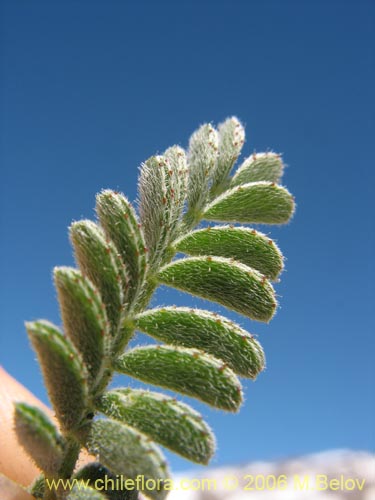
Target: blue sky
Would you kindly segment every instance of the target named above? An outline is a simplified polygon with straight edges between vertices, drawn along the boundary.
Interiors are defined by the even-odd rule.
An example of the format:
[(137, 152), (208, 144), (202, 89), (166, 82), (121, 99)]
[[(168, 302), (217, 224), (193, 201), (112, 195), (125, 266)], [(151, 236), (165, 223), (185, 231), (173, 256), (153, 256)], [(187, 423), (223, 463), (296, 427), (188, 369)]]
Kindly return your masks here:
[[(253, 1), (119, 2), (114, 1), (2, 2), (1, 109), (1, 275), (0, 300), (1, 364), (32, 391), (46, 401), (38, 366), (25, 334), (23, 321), (43, 317), (60, 322), (51, 276), (52, 266), (73, 264), (66, 228), (72, 220), (84, 217), (93, 218), (94, 194), (105, 186), (124, 191), (129, 198), (135, 200), (138, 167), (143, 160), (173, 144), (186, 145), (189, 136), (203, 121), (217, 123), (233, 114), (246, 124), (247, 138), (243, 153), (272, 149), (283, 153), (288, 167), (284, 181), (297, 198), (298, 208), (292, 224), (281, 228), (267, 228), (287, 256), (287, 268), (277, 289), (282, 307), (270, 325), (262, 325), (232, 314), (243, 326), (258, 335), (266, 351), (268, 368), (255, 383), (245, 382), (247, 400), (239, 415), (227, 415), (196, 404), (216, 431), (219, 447), (213, 465), (277, 458), (333, 448), (373, 449), (374, 445), (374, 398), (371, 392), (374, 376), (374, 263), (374, 233), (371, 203), (374, 180), (372, 143), (374, 138), (374, 37), (375, 5), (370, 1)], [(159, 291), (159, 303), (200, 304), (196, 300), (175, 291)], [(168, 454), (175, 471), (190, 468), (189, 463)]]

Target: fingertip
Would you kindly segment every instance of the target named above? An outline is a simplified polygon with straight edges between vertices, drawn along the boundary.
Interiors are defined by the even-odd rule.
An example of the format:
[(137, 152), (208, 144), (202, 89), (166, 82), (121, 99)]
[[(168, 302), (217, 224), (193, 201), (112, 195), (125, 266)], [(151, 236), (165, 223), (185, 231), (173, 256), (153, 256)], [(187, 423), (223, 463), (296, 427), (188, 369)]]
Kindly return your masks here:
[(2, 500), (34, 500), (33, 497), (17, 484), (1, 474), (0, 475), (0, 491)]

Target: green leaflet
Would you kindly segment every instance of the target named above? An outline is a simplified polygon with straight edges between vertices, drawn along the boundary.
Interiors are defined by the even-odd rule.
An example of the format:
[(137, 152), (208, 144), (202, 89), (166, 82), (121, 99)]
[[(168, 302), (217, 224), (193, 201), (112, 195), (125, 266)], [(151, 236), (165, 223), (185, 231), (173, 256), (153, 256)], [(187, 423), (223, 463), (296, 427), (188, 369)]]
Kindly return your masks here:
[(264, 181), (268, 181), (276, 183), (280, 183), (284, 169), (284, 165), (280, 155), (272, 152), (265, 153), (255, 153), (247, 158), (243, 162), (235, 173), (231, 181), (231, 187), (252, 182)]
[(200, 219), (200, 213), (206, 202), (209, 190), (209, 181), (216, 163), (218, 152), (218, 133), (211, 124), (203, 124), (191, 137), (189, 143), (188, 157), (189, 177), (187, 198), (188, 204), (188, 212), (186, 216), (188, 224), (192, 225)]
[(236, 374), (254, 379), (264, 369), (265, 363), (263, 350), (257, 341), (237, 324), (217, 314), (208, 311), (183, 307), (163, 307), (165, 308), (147, 310), (136, 317), (136, 328), (159, 340), (167, 343), (191, 348), (195, 347), (224, 361)]
[(210, 429), (202, 419), (201, 415), (195, 411), (191, 407), (165, 395), (143, 390), (134, 390), (125, 388), (112, 390), (104, 394), (99, 402), (98, 408), (106, 415), (134, 427), (151, 438), (155, 441), (190, 460), (199, 463), (207, 464), (215, 450), (215, 442), (214, 437)]
[(125, 267), (112, 241), (107, 240), (102, 229), (96, 224), (89, 220), (82, 220), (72, 224), (70, 228), (70, 236), (75, 252), (76, 259), (79, 266), (83, 273), (87, 276), (100, 292), (103, 302), (106, 307), (107, 314), (112, 326), (112, 333), (116, 329), (120, 318), (122, 306), (125, 300), (128, 281), (126, 274)]
[(242, 402), (241, 384), (233, 372), (226, 364), (210, 355), (196, 349), (191, 349), (166, 346), (148, 346), (133, 349), (120, 356), (115, 363), (115, 369), (120, 372), (134, 377), (146, 382), (179, 392), (198, 399), (212, 406), (229, 411), (237, 411)]
[(140, 220), (144, 231), (146, 244), (150, 253), (150, 259), (152, 263), (165, 248), (167, 243), (168, 229), (171, 213), (171, 208), (170, 204), (171, 200), (170, 193), (166, 183), (167, 167), (165, 160), (163, 156), (154, 156), (149, 159), (142, 165), (139, 178), (139, 183), (138, 187), (139, 193), (139, 206)]
[(140, 217), (150, 255), (151, 268), (155, 268), (163, 258), (164, 252), (170, 240), (174, 237), (182, 211), (185, 197), (187, 172), (186, 165), (186, 159), (184, 151), (178, 147), (168, 149), (165, 156), (153, 156), (142, 165), (139, 178), (139, 205)]
[(33, 482), (29, 487), (28, 490), (32, 496), (36, 498), (37, 499), (42, 499), (44, 498), (45, 486), (45, 478), (44, 474), (41, 474), (35, 478)]
[(214, 301), (253, 319), (266, 322), (270, 321), (274, 315), (277, 305), (273, 288), (266, 278), (257, 271), (245, 265), (229, 259), (209, 256), (210, 257), (194, 257), (177, 260), (163, 267), (157, 275), (157, 279), (162, 283), (203, 298)]
[(63, 456), (63, 443), (62, 438), (53, 424), (44, 412), (39, 408), (23, 403), (15, 403), (15, 430), (19, 443), (32, 458), (37, 466), (46, 473), (52, 475), (56, 473), (60, 467)]
[[(125, 480), (122, 483), (120, 477), (113, 474), (105, 467), (101, 464), (97, 462), (90, 462), (75, 473), (73, 477), (74, 479), (83, 480), (88, 486), (102, 488), (108, 500), (138, 500), (138, 492), (134, 487), (134, 485), (129, 485), (132, 489), (126, 490)], [(105, 484), (108, 487), (104, 488)]]
[(67, 500), (107, 500), (107, 496), (103, 493), (100, 492), (89, 486), (85, 486), (81, 485), (74, 485), (71, 491), (67, 496)]
[(157, 447), (147, 438), (137, 430), (119, 422), (108, 419), (93, 421), (87, 447), (90, 453), (98, 456), (99, 461), (115, 475), (122, 475), (126, 478), (135, 479), (139, 475), (143, 476), (144, 480), (139, 486), (140, 491), (155, 500), (162, 500), (167, 497), (167, 493), (163, 487), (163, 482), (168, 479), (169, 475), (167, 465), (163, 456)]
[(142, 286), (147, 268), (147, 250), (143, 233), (139, 224), (133, 207), (124, 195), (110, 190), (103, 190), (97, 197), (97, 204), (96, 209), (102, 226), (108, 238), (112, 240), (119, 252), (126, 267), (126, 270), (129, 277), (130, 285), (128, 292), (129, 296), (129, 300), (134, 300), (138, 294)]
[(105, 356), (109, 349), (110, 329), (106, 314), (105, 307), (97, 290), (88, 278), (84, 277), (80, 271), (67, 267), (59, 267), (54, 269), (54, 275), (65, 332), (80, 353), (87, 367), (90, 377), (90, 381), (93, 385), (102, 374)]
[(26, 322), (26, 326), (30, 340), (37, 354), (51, 402), (63, 430), (68, 431), (76, 429), (80, 424), (84, 416), (88, 404), (87, 397), (88, 392), (87, 383), (87, 372), (79, 354), (67, 338), (63, 337), (58, 329), (52, 324), (46, 321)]
[(283, 257), (277, 245), (269, 238), (265, 235), (253, 229), (244, 227), (222, 226), (215, 226), (194, 231), (176, 241), (174, 245), (176, 251), (186, 253), (190, 255), (209, 255), (232, 258), (252, 268), (257, 270), (270, 279), (275, 280), (278, 276), (283, 268)]
[(163, 155), (167, 163), (168, 171), (167, 184), (170, 188), (171, 208), (172, 209), (170, 226), (169, 231), (169, 237), (168, 241), (172, 241), (179, 227), (180, 222), (180, 218), (182, 214), (186, 197), (188, 181), (188, 175), (187, 160), (185, 152), (180, 146), (172, 146), (165, 151)]
[(211, 194), (214, 194), (221, 191), (227, 180), (229, 174), (240, 153), (245, 140), (245, 133), (244, 128), (240, 122), (235, 116), (231, 118), (229, 118), (219, 125), (218, 129), (219, 137), (218, 154), (217, 163), (212, 176)]
[(207, 205), (203, 214), (204, 219), (225, 222), (256, 223), (273, 224), (283, 224), (289, 221), (294, 212), (295, 207), (293, 197), (285, 188), (269, 182), (254, 182), (235, 187), (225, 192), (208, 205)]

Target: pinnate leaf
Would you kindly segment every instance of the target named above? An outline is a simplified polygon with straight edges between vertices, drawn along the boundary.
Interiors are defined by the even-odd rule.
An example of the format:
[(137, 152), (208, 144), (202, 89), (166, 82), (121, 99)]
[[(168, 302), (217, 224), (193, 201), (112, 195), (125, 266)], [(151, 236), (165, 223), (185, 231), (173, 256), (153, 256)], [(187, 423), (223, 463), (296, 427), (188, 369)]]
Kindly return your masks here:
[[(167, 493), (163, 487), (163, 481), (168, 480), (168, 469), (164, 457), (156, 446), (147, 438), (141, 433), (135, 429), (117, 421), (108, 419), (93, 421), (87, 445), (89, 452), (97, 456), (100, 462), (111, 471), (114, 475), (123, 475), (124, 478), (135, 479), (139, 474), (144, 477), (143, 488), (141, 488), (142, 493), (155, 500), (162, 500), (167, 497)], [(152, 486), (152, 479), (156, 482), (154, 489)]]
[(181, 307), (165, 307), (157, 309), (148, 310), (138, 315), (135, 320), (137, 329), (150, 335), (155, 338), (168, 344), (177, 345), (192, 348), (197, 348), (222, 360), (238, 375), (254, 379), (264, 368), (265, 362), (263, 350), (258, 342), (247, 332), (237, 324), (217, 314), (204, 310)]
[(161, 269), (157, 276), (159, 282), (203, 298), (214, 301), (253, 319), (261, 321), (268, 322), (274, 315), (277, 305), (273, 288), (266, 278), (257, 271), (241, 263), (225, 258), (207, 256), (209, 257), (193, 257), (174, 261)]
[(96, 380), (101, 374), (103, 368), (104, 356), (109, 348), (110, 334), (110, 329), (106, 314), (105, 307), (97, 290), (88, 278), (83, 276), (81, 272), (73, 268), (65, 267), (57, 267), (54, 271), (55, 284), (57, 289), (63, 323), (65, 332), (77, 349), (81, 354), (90, 375), (90, 380), (93, 385)]
[(76, 429), (80, 424), (84, 416), (88, 403), (87, 370), (78, 352), (67, 338), (63, 337), (59, 330), (52, 324), (46, 321), (26, 322), (26, 326), (30, 340), (37, 354), (51, 402), (63, 430), (68, 431)]
[(225, 222), (257, 223), (270, 224), (282, 224), (288, 222), (294, 212), (295, 207), (293, 198), (287, 189), (271, 182), (254, 182), (232, 188), (216, 198), (213, 202), (206, 206), (203, 216), (204, 219)]
[(226, 364), (210, 355), (196, 349), (191, 349), (168, 346), (148, 346), (133, 349), (120, 356), (115, 363), (115, 369), (120, 372), (150, 383), (196, 398), (212, 406), (229, 411), (237, 411), (242, 401), (241, 385), (235, 374)]
[(283, 268), (283, 257), (277, 245), (269, 238), (265, 235), (253, 229), (244, 227), (222, 226), (216, 226), (197, 230), (189, 233), (175, 242), (174, 246), (176, 251), (183, 252), (190, 255), (210, 255), (222, 257), (232, 258), (252, 268), (257, 270), (268, 278), (274, 280), (277, 278)]
[(42, 470), (48, 474), (55, 474), (58, 470), (61, 464), (63, 456), (63, 444), (62, 439), (54, 425), (43, 411), (36, 407), (23, 403), (15, 403), (15, 430), (19, 443), (32, 458), (37, 466)]
[(189, 406), (165, 395), (143, 390), (134, 390), (125, 388), (110, 391), (104, 394), (100, 400), (98, 408), (106, 415), (134, 427), (160, 444), (194, 462), (207, 464), (215, 449), (215, 441), (211, 431), (200, 415)]
[(284, 169), (284, 165), (280, 154), (270, 152), (265, 153), (255, 153), (247, 158), (243, 162), (235, 173), (231, 181), (231, 187), (252, 182), (267, 181), (276, 183), (280, 183)]

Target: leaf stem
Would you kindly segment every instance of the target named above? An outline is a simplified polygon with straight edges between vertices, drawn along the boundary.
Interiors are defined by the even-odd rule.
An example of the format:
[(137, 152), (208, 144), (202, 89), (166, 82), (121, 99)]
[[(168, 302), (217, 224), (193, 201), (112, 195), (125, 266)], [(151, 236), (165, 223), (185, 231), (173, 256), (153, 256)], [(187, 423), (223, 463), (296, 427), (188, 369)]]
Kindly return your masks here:
[(70, 477), (74, 470), (76, 462), (77, 462), (80, 451), (80, 445), (75, 438), (68, 436), (66, 439), (66, 447), (63, 461), (58, 473), (59, 478), (65, 479)]

